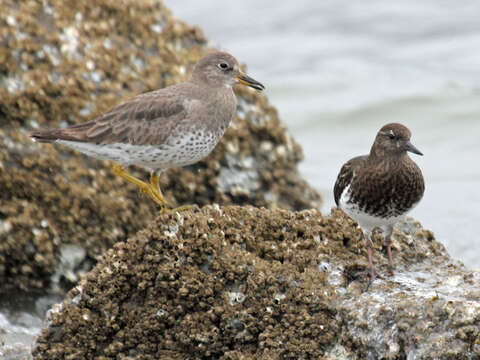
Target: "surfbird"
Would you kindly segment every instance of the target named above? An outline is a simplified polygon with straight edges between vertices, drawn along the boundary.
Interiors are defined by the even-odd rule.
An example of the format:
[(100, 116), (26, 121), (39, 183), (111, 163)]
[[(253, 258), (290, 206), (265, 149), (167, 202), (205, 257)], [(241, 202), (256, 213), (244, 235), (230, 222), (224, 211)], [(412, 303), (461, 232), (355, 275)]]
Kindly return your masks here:
[[(237, 101), (233, 89), (234, 84), (243, 84), (262, 91), (265, 86), (242, 72), (236, 59), (226, 52), (215, 52), (206, 55), (197, 62), (188, 81), (137, 96), (119, 105), (92, 121), (60, 129), (43, 129), (31, 132), (31, 137), (36, 141), (62, 144), (95, 158), (114, 161), (114, 173), (137, 186), (160, 206), (162, 213), (170, 208), (162, 194), (159, 183), (159, 175), (168, 168), (185, 166), (198, 162), (209, 154), (221, 139), (235, 114)], [(142, 181), (126, 172), (123, 168), (135, 164), (151, 172), (150, 183)]]
[(407, 152), (423, 155), (410, 141), (411, 133), (407, 127), (397, 123), (384, 125), (377, 134), (369, 155), (355, 157), (344, 164), (339, 173), (334, 188), (334, 197), (337, 205), (344, 210), (346, 214), (356, 221), (363, 231), (366, 243), (368, 255), (368, 263), (371, 281), (375, 278), (376, 274), (372, 258), (372, 231), (377, 228), (383, 229), (384, 241), (388, 258), (388, 268), (391, 275), (393, 275), (393, 264), (391, 250), (393, 226), (408, 212), (416, 206), (423, 196), (425, 187), (422, 172), (413, 160), (408, 156)]

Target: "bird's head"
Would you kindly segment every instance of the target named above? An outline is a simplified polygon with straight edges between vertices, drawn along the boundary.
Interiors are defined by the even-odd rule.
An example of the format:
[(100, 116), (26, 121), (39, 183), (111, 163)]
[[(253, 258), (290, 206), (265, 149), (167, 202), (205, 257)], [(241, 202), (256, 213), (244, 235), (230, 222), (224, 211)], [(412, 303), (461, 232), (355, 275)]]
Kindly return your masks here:
[(403, 155), (407, 152), (411, 152), (420, 155), (424, 155), (410, 142), (411, 134), (409, 129), (403, 125), (398, 123), (391, 123), (382, 127), (377, 134), (376, 138), (370, 153), (376, 156), (397, 155)]
[(264, 86), (259, 82), (243, 73), (236, 59), (231, 55), (225, 52), (215, 52), (206, 55), (198, 61), (193, 71), (192, 76), (193, 80), (211, 85), (222, 86), (227, 86), (231, 87), (238, 83), (249, 86), (258, 90), (263, 90)]

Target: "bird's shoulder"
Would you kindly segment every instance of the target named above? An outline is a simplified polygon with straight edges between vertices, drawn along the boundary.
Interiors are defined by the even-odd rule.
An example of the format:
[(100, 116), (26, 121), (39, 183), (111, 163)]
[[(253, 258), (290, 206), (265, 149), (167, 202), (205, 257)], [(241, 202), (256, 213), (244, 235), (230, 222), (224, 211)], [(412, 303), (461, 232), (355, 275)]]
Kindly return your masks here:
[(354, 177), (357, 170), (364, 165), (368, 157), (366, 154), (362, 156), (358, 156), (351, 159), (344, 164), (341, 169), (337, 177), (334, 187), (334, 194), (335, 204), (339, 205), (340, 198), (342, 194), (345, 189), (352, 181)]

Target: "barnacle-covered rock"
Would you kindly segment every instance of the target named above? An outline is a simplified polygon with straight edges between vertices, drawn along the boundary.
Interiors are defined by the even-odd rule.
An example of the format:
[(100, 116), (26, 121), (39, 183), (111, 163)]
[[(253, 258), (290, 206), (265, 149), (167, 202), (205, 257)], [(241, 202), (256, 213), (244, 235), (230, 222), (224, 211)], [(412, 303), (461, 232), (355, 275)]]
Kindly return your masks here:
[[(143, 92), (171, 85), (186, 80), (197, 60), (209, 50), (201, 30), (187, 25), (173, 16), (161, 1), (111, 0), (90, 1), (56, 0), (47, 1), (29, 0), (21, 1), (5, 0), (0, 5), (0, 232), (0, 281), (2, 285), (26, 289), (47, 287), (52, 284), (70, 286), (76, 282), (78, 275), (90, 269), (100, 254), (116, 242), (125, 239), (146, 225), (158, 212), (153, 202), (139, 193), (136, 187), (114, 176), (110, 163), (95, 160), (63, 147), (33, 143), (28, 135), (31, 128), (65, 126), (86, 121), (99, 115), (123, 100)], [(296, 210), (320, 207), (320, 197), (299, 175), (296, 166), (302, 158), (301, 149), (281, 123), (276, 112), (265, 96), (250, 89), (239, 89), (237, 116), (222, 141), (211, 155), (203, 161), (187, 168), (172, 169), (162, 176), (162, 189), (171, 205), (194, 204), (247, 204)], [(62, 263), (69, 261), (63, 256), (71, 246), (83, 248), (83, 259), (77, 257), (66, 272)], [(138, 177), (148, 179), (148, 174), (139, 169), (132, 169)]]
[(479, 273), (469, 271), (449, 257), (442, 245), (434, 240), (432, 233), (411, 220), (397, 227), (394, 234), (395, 277), (387, 275), (387, 259), (379, 239), (375, 240), (377, 268), (383, 277), (374, 281), (367, 290), (366, 250), (360, 229), (340, 210), (325, 218), (316, 210), (296, 212), (233, 206), (208, 206), (199, 210), (159, 216), (145, 229), (128, 240), (117, 243), (50, 314), (33, 352), (35, 359), (91, 358), (198, 359), (230, 359), (253, 358), (278, 359), (472, 359), (480, 357), (479, 334), (480, 304)]

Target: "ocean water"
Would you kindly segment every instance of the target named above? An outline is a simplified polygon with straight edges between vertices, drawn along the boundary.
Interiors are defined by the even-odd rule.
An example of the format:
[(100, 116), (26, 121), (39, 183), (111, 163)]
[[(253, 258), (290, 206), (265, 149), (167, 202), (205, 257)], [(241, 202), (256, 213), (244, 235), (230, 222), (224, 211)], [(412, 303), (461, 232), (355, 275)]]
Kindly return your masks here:
[(426, 192), (422, 202), (409, 214), (435, 233), (437, 239), (445, 245), (451, 254), (471, 268), (480, 268), (480, 238), (478, 234), (480, 219), (480, 38), (480, 1), (455, 2), (439, 0), (413, 1), (370, 0), (366, 2), (301, 0), (297, 1), (249, 0), (226, 2), (211, 0), (165, 0), (166, 5), (180, 18), (192, 25), (201, 26), (212, 45), (230, 52), (248, 66), (249, 74), (266, 85), (266, 93), (293, 135), (303, 146), (305, 159), (299, 168), (305, 178), (321, 193), (325, 201), (322, 211), (327, 213), (334, 204), (332, 188), (341, 165), (353, 156), (367, 153), (379, 128), (388, 122), (400, 122), (409, 127), (413, 133), (412, 142), (424, 153), (423, 157), (412, 155), (423, 171), (426, 182)]

